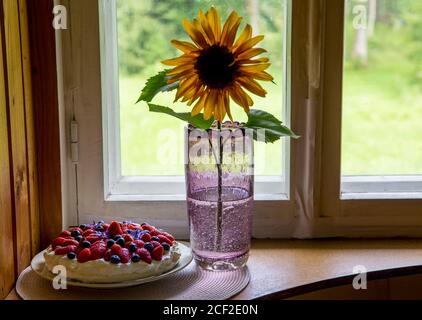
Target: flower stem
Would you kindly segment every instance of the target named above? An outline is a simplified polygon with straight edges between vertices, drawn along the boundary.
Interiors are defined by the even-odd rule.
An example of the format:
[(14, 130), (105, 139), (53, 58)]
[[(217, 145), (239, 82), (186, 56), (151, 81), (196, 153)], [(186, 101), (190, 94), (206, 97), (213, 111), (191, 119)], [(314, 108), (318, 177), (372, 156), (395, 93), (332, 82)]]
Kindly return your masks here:
[(222, 233), (223, 212), (222, 195), (222, 174), (223, 152), (223, 140), (221, 128), (221, 124), (222, 123), (218, 122), (219, 140), (219, 155), (217, 165), (217, 171), (218, 177), (217, 186), (218, 198), (217, 202), (216, 223), (216, 236), (215, 251), (221, 251)]

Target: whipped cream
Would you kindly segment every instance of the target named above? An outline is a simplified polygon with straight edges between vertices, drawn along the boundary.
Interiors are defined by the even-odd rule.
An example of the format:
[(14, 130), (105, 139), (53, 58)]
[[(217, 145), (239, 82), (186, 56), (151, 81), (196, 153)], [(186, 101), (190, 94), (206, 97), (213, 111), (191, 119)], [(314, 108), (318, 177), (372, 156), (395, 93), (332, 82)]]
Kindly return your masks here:
[(114, 283), (140, 279), (160, 275), (174, 268), (177, 264), (181, 255), (178, 243), (175, 242), (169, 251), (164, 254), (161, 261), (152, 260), (151, 264), (141, 261), (136, 263), (132, 262), (125, 264), (113, 264), (102, 259), (80, 263), (75, 259), (71, 260), (65, 255), (55, 255), (54, 251), (51, 246), (44, 252), (45, 266), (51, 273), (55, 266), (60, 265), (66, 268), (67, 278), (87, 283)]

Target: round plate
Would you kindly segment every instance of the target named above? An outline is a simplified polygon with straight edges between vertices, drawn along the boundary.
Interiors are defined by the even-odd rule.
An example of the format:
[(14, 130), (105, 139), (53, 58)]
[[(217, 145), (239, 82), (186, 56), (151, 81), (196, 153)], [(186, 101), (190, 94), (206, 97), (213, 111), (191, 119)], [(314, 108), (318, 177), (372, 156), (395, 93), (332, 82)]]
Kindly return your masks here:
[[(180, 252), (181, 256), (177, 265), (172, 269), (160, 275), (150, 277), (127, 281), (111, 283), (90, 283), (82, 282), (70, 279), (67, 280), (67, 285), (72, 286), (89, 288), (104, 289), (122, 288), (136, 286), (142, 284), (160, 280), (169, 276), (183, 269), (191, 263), (193, 259), (192, 253), (190, 248), (185, 244), (178, 242)], [(56, 276), (52, 273), (45, 267), (44, 250), (36, 255), (31, 262), (31, 268), (40, 276), (45, 279), (52, 281)]]

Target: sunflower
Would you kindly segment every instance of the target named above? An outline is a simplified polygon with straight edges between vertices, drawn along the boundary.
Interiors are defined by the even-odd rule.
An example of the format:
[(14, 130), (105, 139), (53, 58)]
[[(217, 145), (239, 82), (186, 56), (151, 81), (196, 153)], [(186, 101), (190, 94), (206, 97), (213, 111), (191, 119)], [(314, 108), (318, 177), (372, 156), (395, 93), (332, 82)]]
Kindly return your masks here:
[(204, 119), (207, 120), (213, 117), (221, 123), (227, 114), (232, 121), (234, 121), (230, 109), (230, 100), (232, 100), (243, 108), (248, 113), (254, 102), (245, 90), (264, 98), (267, 93), (256, 80), (272, 81), (273, 77), (265, 71), (270, 65), (268, 58), (258, 56), (267, 51), (263, 49), (254, 47), (264, 39), (263, 35), (252, 37), (252, 27), (248, 24), (236, 40), (237, 34), (242, 18), (233, 10), (222, 28), (218, 10), (212, 7), (205, 14), (200, 10), (198, 17), (191, 22), (186, 19), (183, 20), (183, 26), (193, 43), (173, 39), (172, 44), (184, 54), (179, 57), (163, 61), (163, 64), (175, 67), (167, 72), (169, 85), (179, 82), (175, 101), (187, 102), (189, 106), (193, 105), (192, 115), (196, 116), (204, 110)]

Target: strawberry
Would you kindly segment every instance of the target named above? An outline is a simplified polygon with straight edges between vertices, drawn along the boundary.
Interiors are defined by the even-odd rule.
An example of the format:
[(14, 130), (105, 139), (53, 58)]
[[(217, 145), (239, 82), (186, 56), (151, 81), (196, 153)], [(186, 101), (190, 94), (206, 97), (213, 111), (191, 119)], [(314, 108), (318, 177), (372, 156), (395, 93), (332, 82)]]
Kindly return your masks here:
[(64, 244), (66, 240), (66, 239), (62, 237), (59, 237), (55, 239), (54, 240), (52, 244), (53, 249), (54, 249), (58, 246), (64, 246)]
[(141, 236), (141, 240), (145, 242), (149, 242), (151, 239), (151, 235), (148, 233), (146, 233)]
[(68, 230), (63, 231), (59, 236), (62, 237), (66, 238), (64, 237), (69, 237), (71, 236), (71, 232)]
[(141, 249), (137, 249), (136, 254), (138, 254), (140, 256), (141, 260), (149, 264), (151, 264), (152, 260), (151, 256), (148, 250), (147, 250), (143, 248)]
[(127, 242), (133, 242), (134, 240), (132, 236), (128, 234), (125, 234), (123, 237), (126, 243)]
[(74, 246), (78, 246), (79, 244), (79, 242), (75, 240), (71, 239), (66, 239), (63, 244), (63, 246), (74, 245)]
[(87, 238), (86, 236), (86, 240), (90, 242), (90, 243), (94, 243), (102, 239), (102, 236), (100, 235), (94, 234), (89, 235)]
[(160, 233), (158, 230), (154, 229), (150, 231), (151, 236), (158, 236)]
[(134, 240), (134, 242), (137, 246), (139, 248), (143, 248), (143, 247), (145, 243), (144, 241), (140, 240)]
[(82, 235), (84, 236), (82, 237), (86, 237), (95, 232), (93, 229), (88, 229), (84, 231)]
[(78, 254), (77, 261), (81, 263), (84, 263), (90, 260), (91, 260), (92, 253), (90, 248), (85, 248)]
[(92, 255), (91, 258), (93, 260), (102, 259), (105, 254), (107, 250), (107, 248), (106, 244), (102, 241), (98, 241), (91, 246), (91, 251)]
[(123, 233), (122, 227), (121, 226), (118, 222), (114, 221), (109, 225), (108, 231), (111, 237), (113, 237), (117, 235), (122, 235)]
[(106, 250), (106, 251), (104, 255), (104, 260), (106, 261), (110, 261), (111, 257), (111, 250), (110, 249)]
[(119, 256), (121, 260), (121, 263), (128, 263), (131, 259), (131, 257), (128, 249), (124, 248), (121, 249), (121, 254)]
[(65, 255), (69, 253), (70, 252), (76, 252), (77, 248), (77, 247), (73, 245), (63, 247), (59, 246), (55, 249), (55, 255)]
[(145, 230), (147, 230), (151, 232), (154, 228), (155, 230), (155, 228), (147, 224), (143, 224), (145, 225), (142, 225), (142, 229)]
[(120, 245), (116, 244), (114, 244), (111, 248), (111, 254), (114, 255), (118, 255), (120, 256), (122, 252), (122, 248), (123, 249)]
[(105, 223), (101, 226), (103, 226), (103, 229), (104, 231), (108, 230), (108, 229), (110, 225)]
[(160, 242), (156, 241), (151, 241), (151, 243), (153, 246), (155, 248), (159, 246), (161, 246)]
[(171, 245), (173, 244), (173, 241), (167, 237), (163, 235), (159, 235), (157, 236), (159, 239), (160, 243), (166, 242), (167, 243)]
[(154, 259), (158, 261), (161, 261), (164, 251), (162, 246), (161, 245), (159, 246), (154, 248), (151, 254)]
[(175, 241), (175, 238), (170, 234), (166, 232), (161, 232), (161, 236), (162, 235), (166, 237), (173, 242)]

